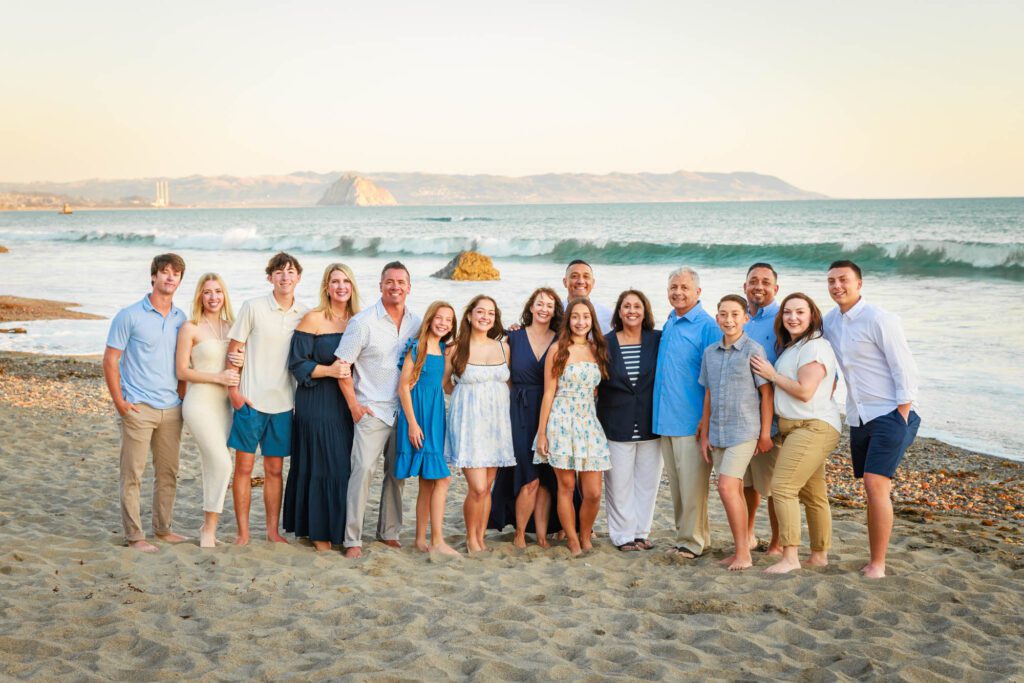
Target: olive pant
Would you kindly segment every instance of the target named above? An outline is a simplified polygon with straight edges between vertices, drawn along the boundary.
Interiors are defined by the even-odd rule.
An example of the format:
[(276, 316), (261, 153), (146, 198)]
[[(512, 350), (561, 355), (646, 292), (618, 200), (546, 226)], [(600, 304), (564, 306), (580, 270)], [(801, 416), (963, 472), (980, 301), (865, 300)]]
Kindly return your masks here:
[(779, 525), (780, 543), (783, 547), (800, 545), (801, 532), (799, 503), (804, 503), (812, 552), (830, 549), (832, 528), (825, 476), (825, 460), (837, 445), (841, 434), (823, 420), (790, 420), (779, 417), (779, 436), (782, 440), (771, 481), (771, 492)]

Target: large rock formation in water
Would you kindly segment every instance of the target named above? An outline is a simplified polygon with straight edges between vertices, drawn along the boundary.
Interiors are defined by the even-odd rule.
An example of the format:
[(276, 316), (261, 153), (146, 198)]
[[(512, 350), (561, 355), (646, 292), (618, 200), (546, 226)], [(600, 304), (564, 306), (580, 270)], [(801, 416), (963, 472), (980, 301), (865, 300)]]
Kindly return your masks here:
[(431, 277), (461, 281), (488, 281), (500, 279), (500, 273), (494, 266), (490, 258), (477, 252), (471, 251), (461, 251), (442, 269), (434, 273)]
[(377, 185), (364, 177), (352, 174), (345, 174), (329, 187), (317, 204), (323, 206), (389, 206), (396, 205), (397, 201), (388, 190)]

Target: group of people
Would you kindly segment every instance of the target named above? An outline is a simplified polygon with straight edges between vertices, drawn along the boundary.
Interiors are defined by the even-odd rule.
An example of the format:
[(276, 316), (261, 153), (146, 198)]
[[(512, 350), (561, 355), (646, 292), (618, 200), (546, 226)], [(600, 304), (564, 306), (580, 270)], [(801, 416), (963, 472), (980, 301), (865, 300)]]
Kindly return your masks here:
[[(916, 368), (898, 318), (862, 300), (862, 270), (851, 261), (835, 261), (827, 271), (828, 292), (837, 306), (824, 317), (811, 297), (796, 291), (777, 302), (778, 274), (769, 263), (749, 267), (742, 293), (722, 296), (712, 317), (702, 305), (700, 276), (685, 266), (668, 274), (669, 316), (659, 331), (649, 297), (634, 288), (622, 292), (611, 310), (592, 300), (594, 269), (584, 261), (572, 261), (565, 270), (566, 302), (549, 286), (532, 291), (517, 322), (506, 329), (495, 299), (478, 294), (460, 312), (444, 300), (430, 303), (422, 319), (407, 307), (411, 275), (401, 262), (386, 263), (380, 275), (380, 299), (363, 310), (354, 273), (343, 263), (330, 264), (322, 274), (318, 305), (310, 311), (294, 298), (303, 269), (294, 256), (279, 252), (266, 265), (270, 293), (245, 302), (234, 317), (225, 282), (214, 272), (200, 276), (189, 317), (172, 303), (186, 267), (180, 256), (165, 253), (152, 260), (150, 292), (113, 318), (104, 357), (105, 378), (121, 421), (120, 499), (126, 542), (139, 551), (156, 552), (141, 528), (140, 483), (150, 449), (154, 464), (153, 532), (166, 543), (186, 540), (171, 530), (182, 423), (191, 431), (201, 454), (204, 517), (199, 545), (212, 548), (229, 484), (237, 522), (236, 544), (247, 544), (255, 454), (262, 455), (267, 540), (286, 543), (278, 526), (324, 551), (340, 545), (346, 557), (361, 557), (365, 508), (378, 462), (384, 466), (376, 539), (400, 548), (403, 481), (418, 476), (415, 546), (422, 551), (459, 555), (444, 539), (444, 515), (452, 471), (461, 470), (466, 482), (465, 547), (470, 554), (486, 550), (486, 530), (514, 527), (514, 544), (524, 548), (530, 533), (543, 548), (558, 533), (574, 556), (592, 549), (594, 525), (604, 493), (609, 541), (622, 552), (654, 549), (650, 531), (663, 467), (667, 469), (677, 536), (669, 551), (685, 558), (699, 558), (710, 546), (708, 503), (712, 468), (735, 548), (723, 562), (731, 571), (751, 567), (756, 511), (766, 498), (772, 536), (764, 550), (778, 560), (765, 570), (779, 574), (801, 568), (801, 502), (806, 510), (811, 566), (827, 565), (832, 532), (824, 464), (840, 439), (840, 414), (833, 397), (839, 371), (845, 377), (853, 472), (864, 481), (870, 549), (863, 575), (881, 578), (892, 528), (891, 480), (921, 421), (911, 408), (917, 392)], [(286, 483), (283, 458), (292, 458)]]

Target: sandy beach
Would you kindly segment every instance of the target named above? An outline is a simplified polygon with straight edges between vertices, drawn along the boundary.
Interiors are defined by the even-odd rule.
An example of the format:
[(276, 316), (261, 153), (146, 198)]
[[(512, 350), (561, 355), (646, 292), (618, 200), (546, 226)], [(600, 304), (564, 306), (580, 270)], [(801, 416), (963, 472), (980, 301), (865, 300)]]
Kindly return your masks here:
[[(849, 481), (844, 440), (831, 462), (830, 475), (836, 538), (829, 567), (777, 577), (754, 570), (731, 575), (717, 565), (730, 540), (718, 497), (711, 500), (714, 551), (697, 561), (678, 560), (662, 552), (672, 543), (671, 500), (663, 481), (652, 535), (658, 549), (640, 553), (618, 553), (601, 534), (594, 552), (572, 561), (565, 547), (514, 549), (509, 533), (489, 535), (492, 553), (443, 562), (410, 548), (415, 482), (406, 486), (404, 549), (369, 544), (364, 559), (349, 562), (336, 552), (317, 556), (304, 541), (200, 550), (196, 536), (202, 518), (199, 455), (189, 435), (184, 437), (174, 528), (191, 540), (148, 556), (123, 547), (117, 503), (118, 431), (97, 360), (0, 353), (0, 657), (5, 678), (49, 680), (595, 680), (667, 680), (704, 679), (989, 681), (1020, 679), (1024, 674), (1024, 466), (922, 439), (909, 451), (896, 486), (897, 519), (887, 579), (873, 582), (858, 576), (867, 545), (860, 491)], [(461, 548), (463, 480), (456, 478), (448, 508), (449, 541)], [(230, 495), (220, 538), (234, 538)], [(254, 533), (264, 528), (260, 492), (254, 499)], [(150, 468), (143, 489), (143, 516), (149, 524)], [(376, 508), (367, 514), (367, 530), (376, 524)], [(756, 553), (758, 570), (772, 561)]]

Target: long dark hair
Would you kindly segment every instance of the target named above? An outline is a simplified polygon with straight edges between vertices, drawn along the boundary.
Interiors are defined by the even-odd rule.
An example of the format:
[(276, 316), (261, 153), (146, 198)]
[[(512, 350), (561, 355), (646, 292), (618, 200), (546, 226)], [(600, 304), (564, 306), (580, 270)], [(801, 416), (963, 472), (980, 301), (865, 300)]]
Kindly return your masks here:
[[(800, 292), (793, 292), (786, 296), (781, 303), (774, 324), (774, 328), (776, 335), (776, 350), (780, 352), (805, 339), (809, 341), (822, 336), (823, 324), (821, 312), (813, 300), (807, 295)], [(807, 330), (797, 338), (793, 338), (783, 322), (783, 312), (786, 305), (791, 299), (801, 299), (807, 303), (810, 311), (811, 317)]]
[(417, 338), (417, 352), (412, 373), (412, 381), (414, 385), (418, 381), (427, 357), (429, 337), (432, 333), (432, 322), (439, 310), (446, 308), (452, 311), (453, 327), (444, 336), (439, 339), (440, 344), (447, 344), (456, 334), (455, 308), (445, 301), (436, 301), (430, 304), (422, 321)]
[(552, 317), (549, 323), (549, 328), (557, 333), (561, 326), (564, 315), (564, 310), (562, 300), (555, 290), (549, 287), (541, 287), (534, 290), (526, 302), (521, 315), (520, 320), (523, 327), (528, 327), (532, 325), (533, 319), (532, 307), (539, 295), (543, 294), (553, 299), (554, 303), (554, 309)]
[(607, 343), (599, 328), (596, 312), (591, 302), (587, 298), (578, 297), (570, 300), (566, 308), (564, 318), (555, 345), (555, 353), (553, 357), (552, 376), (556, 379), (560, 377), (566, 366), (569, 355), (569, 348), (572, 343), (572, 333), (570, 322), (573, 308), (578, 305), (583, 305), (587, 307), (591, 316), (591, 331), (589, 337), (589, 343), (603, 379), (608, 379), (608, 360)]
[(635, 289), (627, 289), (620, 294), (616, 303), (611, 320), (612, 329), (617, 332), (625, 328), (620, 316), (620, 310), (624, 300), (628, 295), (633, 295), (639, 298), (644, 308), (644, 316), (641, 327), (642, 330), (653, 330), (655, 326), (654, 318), (650, 302), (643, 292)]
[(458, 326), (458, 333), (456, 339), (456, 347), (452, 359), (452, 375), (461, 376), (465, 370), (470, 352), (469, 346), (472, 327), (470, 320), (470, 314), (480, 301), (487, 300), (494, 304), (495, 316), (492, 326), (486, 335), (492, 339), (501, 339), (504, 335), (504, 329), (502, 325), (500, 310), (495, 300), (491, 297), (480, 293), (470, 301), (465, 308)]

